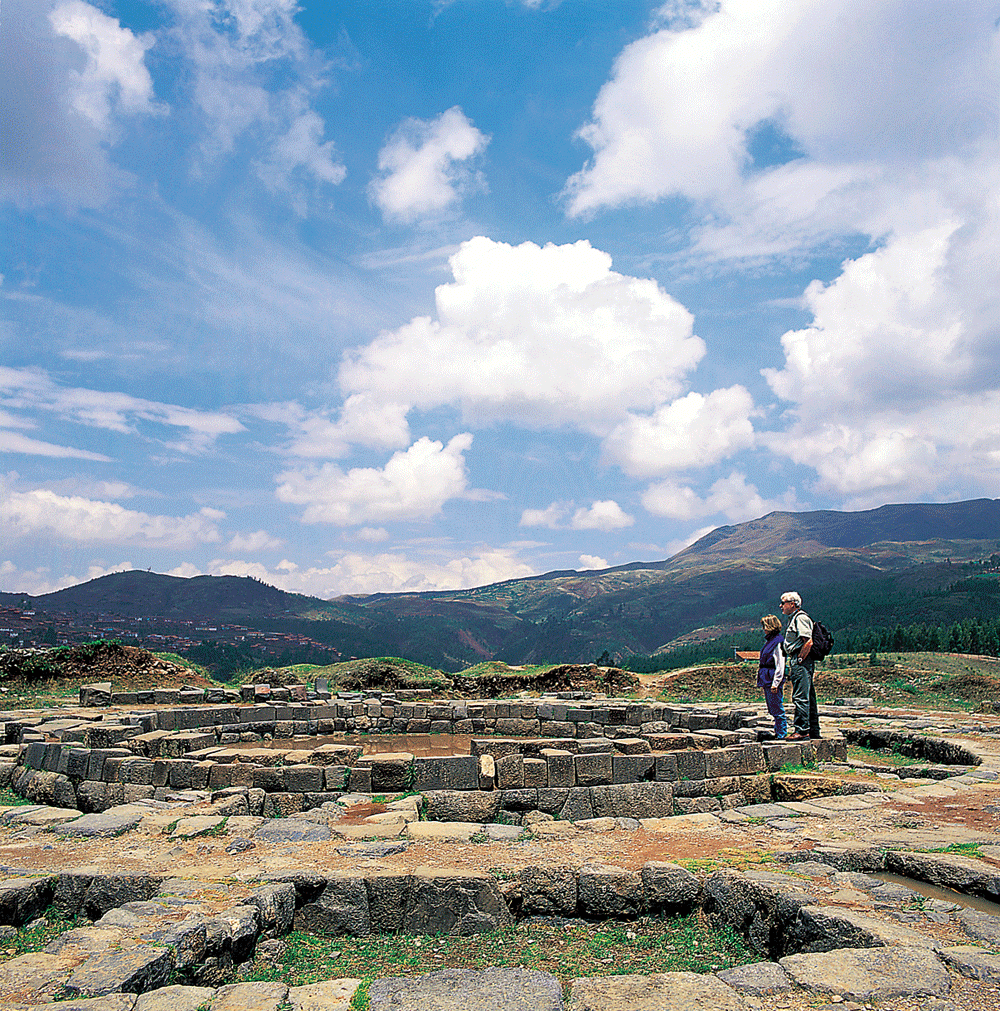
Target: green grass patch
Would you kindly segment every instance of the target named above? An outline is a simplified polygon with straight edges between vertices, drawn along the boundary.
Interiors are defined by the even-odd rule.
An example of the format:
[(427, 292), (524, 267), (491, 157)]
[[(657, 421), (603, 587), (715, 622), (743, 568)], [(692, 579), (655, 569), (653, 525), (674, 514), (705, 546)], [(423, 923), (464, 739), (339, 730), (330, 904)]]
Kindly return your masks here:
[(925, 851), (928, 852), (954, 854), (978, 859), (982, 859), (983, 855), (980, 850), (980, 844), (976, 843), (953, 843), (943, 847)]
[[(250, 981), (281, 981), (293, 987), (338, 977), (358, 978), (366, 982), (385, 976), (413, 976), (445, 968), (483, 969), (493, 966), (518, 966), (550, 973), (566, 984), (573, 978), (590, 975), (645, 974), (672, 971), (711, 972), (754, 961), (758, 958), (732, 929), (714, 930), (697, 913), (687, 917), (592, 924), (522, 924), (468, 937), (449, 935), (402, 936), (390, 935), (367, 938), (329, 938), (298, 932), (291, 934), (280, 963), (255, 962), (240, 978)], [(359, 994), (351, 1007), (364, 1007)]]
[(77, 926), (76, 920), (65, 919), (55, 908), (50, 906), (37, 920), (38, 925), (29, 927), (27, 925), (19, 929), (10, 937), (0, 941), (0, 962), (24, 954), (42, 951), (51, 941), (64, 932)]
[(19, 795), (10, 787), (6, 787), (0, 790), (0, 806), (6, 807), (17, 806), (33, 806), (35, 802)]
[(928, 764), (927, 760), (903, 755), (894, 748), (881, 749), (877, 750), (850, 743), (847, 748), (847, 758), (865, 762), (870, 765), (882, 767), (889, 769), (896, 767), (913, 766), (924, 766)]

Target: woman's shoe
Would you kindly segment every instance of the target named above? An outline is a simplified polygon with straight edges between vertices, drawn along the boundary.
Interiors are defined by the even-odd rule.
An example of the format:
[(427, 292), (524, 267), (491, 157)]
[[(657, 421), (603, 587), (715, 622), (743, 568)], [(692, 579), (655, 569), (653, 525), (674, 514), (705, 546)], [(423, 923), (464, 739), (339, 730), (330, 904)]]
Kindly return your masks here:
[(810, 740), (808, 734), (794, 733), (785, 738), (788, 740), (796, 741), (801, 740)]

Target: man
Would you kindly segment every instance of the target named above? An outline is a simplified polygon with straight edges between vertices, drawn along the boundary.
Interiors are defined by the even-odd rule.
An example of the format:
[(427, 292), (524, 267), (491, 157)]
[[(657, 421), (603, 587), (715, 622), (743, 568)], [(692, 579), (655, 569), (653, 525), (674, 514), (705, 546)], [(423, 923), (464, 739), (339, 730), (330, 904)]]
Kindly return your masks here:
[(801, 740), (821, 737), (815, 691), (813, 683), (815, 660), (811, 658), (813, 622), (801, 607), (802, 599), (798, 593), (793, 591), (782, 594), (780, 604), (781, 611), (788, 619), (784, 634), (783, 649), (789, 660), (789, 679), (792, 685), (792, 699), (794, 706), (794, 731), (787, 740)]

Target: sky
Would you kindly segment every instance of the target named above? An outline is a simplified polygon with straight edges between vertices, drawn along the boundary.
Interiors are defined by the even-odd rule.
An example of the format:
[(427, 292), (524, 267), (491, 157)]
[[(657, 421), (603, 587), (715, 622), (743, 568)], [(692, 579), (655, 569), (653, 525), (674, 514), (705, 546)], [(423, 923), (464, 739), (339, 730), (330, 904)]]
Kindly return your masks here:
[(780, 510), (847, 509), (1000, 495), (1000, 0), (353, 0), (4, 0), (0, 24), (0, 225), (0, 589), (39, 594), (129, 567), (181, 575), (240, 574), (314, 596), (466, 587), (558, 569), (584, 570), (668, 557), (712, 528)]

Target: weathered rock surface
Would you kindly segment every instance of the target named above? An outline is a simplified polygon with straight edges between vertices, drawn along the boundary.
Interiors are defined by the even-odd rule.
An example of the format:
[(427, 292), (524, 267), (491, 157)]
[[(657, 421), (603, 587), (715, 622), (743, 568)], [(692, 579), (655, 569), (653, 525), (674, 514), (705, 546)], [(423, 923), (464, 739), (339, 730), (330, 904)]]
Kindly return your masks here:
[(838, 995), (852, 1000), (865, 1001), (905, 996), (927, 995), (942, 996), (951, 990), (950, 977), (940, 959), (928, 947), (899, 946), (862, 949), (843, 949), (818, 953), (806, 953), (787, 956), (780, 960), (780, 964), (794, 981), (808, 991)]
[(482, 971), (449, 969), (416, 978), (396, 977), (374, 980), (369, 988), (369, 1011), (563, 1011), (562, 989), (558, 980), (550, 974), (521, 968), (491, 968)]
[(578, 881), (580, 909), (584, 915), (596, 919), (637, 916), (641, 912), (643, 904), (643, 882), (640, 872), (627, 870), (610, 865), (589, 865), (581, 868)]
[(895, 873), (925, 881), (938, 886), (951, 888), (970, 894), (982, 896), (997, 901), (1000, 897), (1000, 870), (986, 862), (958, 854), (938, 853), (931, 854), (900, 851), (891, 851), (886, 856), (887, 868)]
[(970, 908), (963, 908), (956, 913), (955, 917), (967, 935), (975, 940), (994, 948), (1000, 949), (1000, 918), (981, 911)]
[(288, 988), (287, 1001), (294, 1011), (349, 1011), (351, 999), (362, 981), (352, 978), (341, 978)]
[(174, 959), (171, 950), (165, 947), (137, 945), (130, 948), (111, 951), (93, 956), (71, 974), (65, 985), (68, 995), (80, 997), (99, 996), (116, 992), (141, 993), (164, 985), (174, 967)]
[(723, 982), (742, 993), (757, 996), (787, 992), (794, 989), (794, 985), (782, 967), (775, 962), (758, 962), (715, 973)]
[(646, 863), (641, 870), (645, 906), (648, 912), (659, 912), (688, 910), (694, 906), (701, 889), (699, 881), (693, 874), (675, 863), (652, 861)]
[(745, 1011), (749, 1006), (737, 991), (715, 977), (686, 972), (672, 972), (648, 976), (632, 975), (580, 978), (572, 981), (570, 991), (570, 1005), (574, 1011)]
[(278, 982), (248, 982), (225, 985), (217, 990), (209, 1006), (211, 1011), (276, 1011), (286, 1000), (289, 988), (285, 984)]
[(130, 805), (122, 805), (117, 807), (112, 807), (100, 813), (86, 814), (58, 827), (59, 835), (87, 837), (107, 837), (120, 835), (136, 827), (150, 810)]
[[(214, 994), (214, 990), (206, 987), (171, 985), (139, 995), (135, 1000), (134, 1011), (195, 1011), (207, 1004)], [(80, 1007), (79, 1011), (90, 1011), (90, 1003), (84, 1007)]]
[(468, 822), (481, 824), (493, 821), (499, 812), (503, 794), (496, 791), (483, 791), (433, 790), (425, 792), (424, 796), (427, 802), (427, 816), (430, 821)]
[(510, 914), (494, 878), (488, 873), (451, 872), (438, 868), (424, 866), (414, 869), (403, 925), (404, 932), (418, 934), (441, 931), (464, 936), (494, 930), (511, 922)]
[(1000, 955), (984, 951), (976, 946), (954, 946), (941, 949), (940, 954), (945, 961), (963, 975), (970, 978), (995, 982), (1000, 982)]

